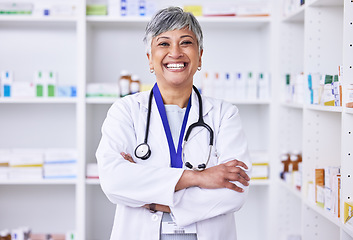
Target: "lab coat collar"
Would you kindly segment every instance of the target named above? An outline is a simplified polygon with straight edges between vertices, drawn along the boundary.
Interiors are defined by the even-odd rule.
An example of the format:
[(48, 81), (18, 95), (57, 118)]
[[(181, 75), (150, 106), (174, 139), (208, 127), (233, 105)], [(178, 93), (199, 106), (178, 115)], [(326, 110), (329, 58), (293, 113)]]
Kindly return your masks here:
[[(192, 104), (188, 121), (188, 125), (192, 124), (198, 120), (199, 108), (199, 103), (197, 95), (194, 90), (193, 92), (192, 90)], [(146, 92), (143, 92), (137, 96), (137, 100), (141, 105), (143, 107), (147, 110), (148, 110), (148, 103), (150, 91)], [(202, 97), (203, 109), (203, 117), (207, 115), (209, 111), (213, 108), (213, 106), (207, 98)], [(155, 103), (154, 99), (152, 102), (152, 110)]]

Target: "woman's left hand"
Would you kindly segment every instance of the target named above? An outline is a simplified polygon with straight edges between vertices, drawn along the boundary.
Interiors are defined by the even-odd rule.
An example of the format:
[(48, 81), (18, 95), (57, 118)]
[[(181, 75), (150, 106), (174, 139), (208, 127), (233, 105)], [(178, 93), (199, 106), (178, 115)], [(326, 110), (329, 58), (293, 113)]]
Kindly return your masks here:
[(136, 163), (133, 159), (131, 155), (129, 154), (127, 154), (123, 152), (120, 153), (123, 158), (128, 161), (132, 163)]

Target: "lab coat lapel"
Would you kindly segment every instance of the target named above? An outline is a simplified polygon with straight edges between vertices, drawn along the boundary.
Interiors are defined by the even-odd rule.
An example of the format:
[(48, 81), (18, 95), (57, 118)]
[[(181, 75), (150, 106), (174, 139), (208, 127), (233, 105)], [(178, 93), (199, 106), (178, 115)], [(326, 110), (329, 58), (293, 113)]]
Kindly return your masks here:
[[(189, 127), (190, 127), (190, 125), (198, 121), (199, 117), (199, 101), (196, 93), (193, 90), (192, 97), (192, 105), (190, 111), (186, 129), (186, 132)], [(206, 116), (213, 107), (213, 106), (207, 99), (203, 98), (202, 97), (203, 111), (203, 118)], [(205, 128), (201, 127), (195, 127), (197, 128), (193, 128), (191, 132), (188, 140), (192, 139), (195, 136), (202, 130), (206, 130)], [(210, 123), (205, 122), (208, 124)]]

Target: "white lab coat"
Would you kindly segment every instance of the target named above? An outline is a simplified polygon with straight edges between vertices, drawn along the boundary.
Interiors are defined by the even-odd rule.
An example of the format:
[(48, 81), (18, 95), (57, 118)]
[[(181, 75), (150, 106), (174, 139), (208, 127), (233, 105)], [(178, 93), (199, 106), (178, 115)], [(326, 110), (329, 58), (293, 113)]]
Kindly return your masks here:
[[(240, 209), (244, 203), (248, 194), (248, 188), (237, 182), (236, 184), (245, 189), (243, 193), (227, 189), (204, 189), (197, 187), (193, 187), (174, 192), (175, 187), (184, 170), (180, 169), (170, 168), (170, 158), (168, 144), (160, 116), (154, 100), (153, 100), (148, 140), (151, 150), (151, 157), (147, 160), (142, 160), (135, 157), (134, 152), (136, 146), (144, 141), (147, 115), (149, 92), (144, 92), (120, 99), (111, 106), (102, 128), (102, 137), (96, 154), (98, 162), (100, 180), (102, 189), (112, 203), (117, 205), (111, 240), (158, 240), (160, 235), (160, 228), (162, 212), (152, 213), (141, 207), (146, 204), (155, 203), (169, 206), (177, 224), (183, 226), (196, 223), (198, 240), (236, 240), (236, 234), (234, 212)], [(252, 170), (247, 147), (247, 142), (243, 132), (238, 110), (234, 105), (214, 99), (203, 97), (203, 120), (214, 130), (214, 146), (208, 167), (236, 159), (243, 161), (249, 168), (248, 173)], [(193, 151), (186, 151), (185, 158), (193, 164), (205, 162), (209, 148), (209, 134), (205, 128), (198, 127), (193, 129), (186, 146)], [(192, 105), (187, 123), (187, 127), (198, 120), (199, 104), (196, 94), (193, 90), (192, 97)], [(137, 164), (131, 163), (123, 159), (119, 152), (130, 153)]]

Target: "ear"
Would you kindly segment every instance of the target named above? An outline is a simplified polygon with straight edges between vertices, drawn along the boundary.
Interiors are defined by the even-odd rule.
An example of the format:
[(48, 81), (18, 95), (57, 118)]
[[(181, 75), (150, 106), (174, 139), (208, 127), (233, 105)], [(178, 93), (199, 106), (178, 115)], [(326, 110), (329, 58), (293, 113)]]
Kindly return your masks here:
[(203, 49), (201, 49), (199, 56), (199, 67), (203, 66), (202, 65), (202, 61)]
[(152, 57), (150, 53), (148, 53), (146, 54), (149, 62), (149, 65), (150, 69), (154, 69), (152, 61)]

